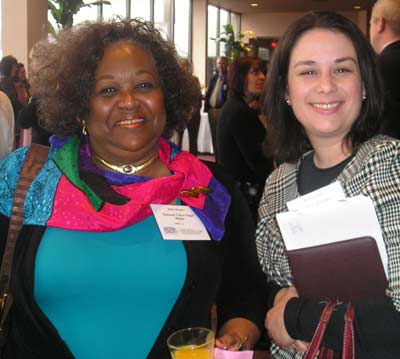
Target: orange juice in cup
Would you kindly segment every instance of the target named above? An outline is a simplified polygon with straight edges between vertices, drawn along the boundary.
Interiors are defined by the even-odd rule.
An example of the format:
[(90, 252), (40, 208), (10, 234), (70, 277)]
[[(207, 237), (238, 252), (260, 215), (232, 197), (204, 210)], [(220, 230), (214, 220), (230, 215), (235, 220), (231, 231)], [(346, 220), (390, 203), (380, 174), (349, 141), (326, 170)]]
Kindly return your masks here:
[(214, 333), (206, 328), (197, 327), (193, 328), (188, 328), (180, 330), (174, 333), (168, 338), (167, 343), (172, 359), (213, 359), (213, 354), (215, 338)]

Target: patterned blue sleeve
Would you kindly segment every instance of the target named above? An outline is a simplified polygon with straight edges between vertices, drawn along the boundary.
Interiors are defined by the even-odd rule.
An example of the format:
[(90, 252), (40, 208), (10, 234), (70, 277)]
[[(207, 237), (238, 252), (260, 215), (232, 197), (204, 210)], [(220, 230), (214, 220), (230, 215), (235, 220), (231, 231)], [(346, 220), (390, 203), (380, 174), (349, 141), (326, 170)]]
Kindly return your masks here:
[(14, 193), (19, 176), (20, 171), (23, 163), (24, 163), (28, 147), (22, 147), (13, 152), (4, 158), (0, 162), (0, 213), (10, 218)]

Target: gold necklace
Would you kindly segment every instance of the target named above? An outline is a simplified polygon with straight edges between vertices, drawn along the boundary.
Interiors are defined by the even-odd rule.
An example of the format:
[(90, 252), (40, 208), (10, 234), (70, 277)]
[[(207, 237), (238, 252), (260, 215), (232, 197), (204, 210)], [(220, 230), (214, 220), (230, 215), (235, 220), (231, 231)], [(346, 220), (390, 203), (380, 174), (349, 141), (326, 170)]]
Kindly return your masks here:
[(123, 165), (119, 166), (118, 165), (114, 165), (95, 155), (96, 160), (108, 168), (120, 173), (127, 174), (134, 174), (148, 167), (158, 158), (158, 154), (156, 154), (156, 155), (149, 159), (149, 160), (138, 166), (137, 166), (130, 164)]

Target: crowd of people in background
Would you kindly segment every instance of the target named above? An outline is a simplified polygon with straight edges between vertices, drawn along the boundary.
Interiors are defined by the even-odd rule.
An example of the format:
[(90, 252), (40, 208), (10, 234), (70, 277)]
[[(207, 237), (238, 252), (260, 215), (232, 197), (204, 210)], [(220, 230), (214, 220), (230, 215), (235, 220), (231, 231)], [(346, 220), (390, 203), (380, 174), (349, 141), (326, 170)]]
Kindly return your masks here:
[(1, 110), (0, 143), (0, 159), (16, 148), (32, 143), (37, 143), (48, 146), (51, 133), (46, 130), (40, 125), (37, 110), (37, 98), (31, 95), (31, 86), (28, 80), (25, 65), (21, 63), (12, 55), (7, 55), (2, 58), (0, 62), (0, 76)]
[[(17, 119), (20, 112), (29, 102), (30, 96), (30, 86), (26, 76), (26, 70), (24, 64), (18, 62), (14, 56), (9, 55), (2, 58), (0, 62), (0, 91), (6, 95), (10, 101), (13, 111), (12, 116), (13, 120), (7, 122), (3, 121), (4, 127), (2, 130), (3, 134), (10, 130), (6, 123), (13, 122), (13, 136), (9, 140), (13, 142), (13, 146), (10, 148), (15, 148), (22, 144), (23, 144), (21, 136), (21, 128)], [(6, 112), (8, 116), (11, 116), (10, 110)], [(5, 116), (7, 115), (3, 114), (3, 118)]]
[[(345, 196), (367, 195), (374, 204), (388, 256), (388, 286), (385, 297), (355, 304), (355, 329), (356, 355), (366, 359), (400, 357), (400, 345), (397, 339), (400, 328), (400, 65), (400, 0), (377, 0), (372, 8), (368, 39), (350, 19), (333, 12), (311, 12), (296, 20), (282, 36), (269, 64), (256, 56), (241, 56), (233, 61), (223, 56), (216, 58), (215, 69), (203, 94), (189, 58), (180, 58), (173, 47), (152, 24), (135, 19), (100, 23), (93, 22), (58, 34), (58, 42), (38, 44), (42, 51), (32, 57), (32, 88), (24, 65), (9, 54), (0, 60), (0, 175), (0, 195), (7, 200), (0, 202), (0, 240), (5, 240), (17, 175), (28, 150), (22, 137), (24, 129), (31, 129), (31, 141), (52, 147), (50, 156), (34, 186), (27, 206), (40, 203), (46, 210), (39, 215), (29, 213), (30, 229), (23, 232), (25, 243), (19, 250), (17, 299), (11, 339), (7, 348), (9, 356), (29, 357), (30, 348), (45, 357), (71, 358), (73, 354), (88, 359), (93, 346), (98, 357), (117, 348), (121, 358), (131, 353), (131, 333), (125, 333), (122, 346), (118, 329), (111, 334), (100, 329), (103, 324), (125, 329), (129, 326), (125, 313), (137, 317), (141, 325), (149, 327), (149, 337), (136, 343), (136, 357), (167, 357), (166, 337), (178, 328), (198, 325), (209, 326), (212, 309), (217, 313), (217, 348), (235, 350), (270, 344), (272, 358), (299, 359), (306, 352), (325, 305), (320, 301), (302, 297), (294, 286), (292, 270), (276, 215), (287, 210), (287, 202), (338, 181)], [(211, 235), (211, 246), (185, 241), (163, 242), (149, 205), (155, 203), (190, 206)], [(79, 279), (86, 257), (80, 257), (82, 250), (93, 253), (93, 271), (81, 280), (65, 280), (71, 288), (85, 288), (92, 302), (79, 295), (74, 303), (86, 309), (80, 312), (70, 309), (70, 302), (51, 295), (50, 289), (62, 292), (66, 289), (49, 282), (44, 269), (49, 263), (63, 281), (72, 272)], [(338, 352), (342, 348), (343, 318), (349, 303), (337, 303), (324, 345)], [(116, 298), (109, 294), (101, 298), (92, 294), (109, 289), (97, 274), (109, 259), (109, 252), (96, 246), (94, 238), (126, 258), (125, 263), (110, 260), (112, 287), (122, 293)], [(216, 164), (199, 160), (197, 142), (202, 110), (207, 113)], [(151, 243), (144, 241), (120, 247), (117, 239), (127, 233), (130, 237), (150, 238)], [(107, 302), (117, 301), (116, 316), (98, 316)], [(132, 280), (136, 269), (129, 260), (134, 257), (148, 281)], [(142, 293), (156, 293), (154, 302), (133, 295), (139, 287)], [(183, 134), (188, 129), (189, 152), (181, 151)], [(65, 253), (77, 259), (78, 267), (70, 269)], [(151, 284), (162, 278), (164, 286), (155, 290)], [(65, 267), (61, 268), (51, 258), (56, 254)], [(125, 298), (134, 298), (141, 314)], [(30, 259), (43, 250), (35, 266)], [(74, 323), (90, 322), (76, 330)], [(154, 262), (146, 262), (150, 251)], [(85, 287), (90, 281), (92, 293)], [(177, 146), (171, 139), (175, 133)]]

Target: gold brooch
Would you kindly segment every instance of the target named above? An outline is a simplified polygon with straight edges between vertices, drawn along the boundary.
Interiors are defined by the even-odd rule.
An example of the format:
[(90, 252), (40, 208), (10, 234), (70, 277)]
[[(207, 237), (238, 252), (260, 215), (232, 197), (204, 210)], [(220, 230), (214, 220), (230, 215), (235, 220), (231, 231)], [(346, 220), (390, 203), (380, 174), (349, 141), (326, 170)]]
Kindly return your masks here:
[(193, 187), (189, 189), (185, 189), (180, 192), (181, 195), (194, 197), (197, 198), (198, 198), (200, 194), (202, 194), (206, 195), (214, 191), (210, 188), (206, 186), (200, 186), (198, 187)]

